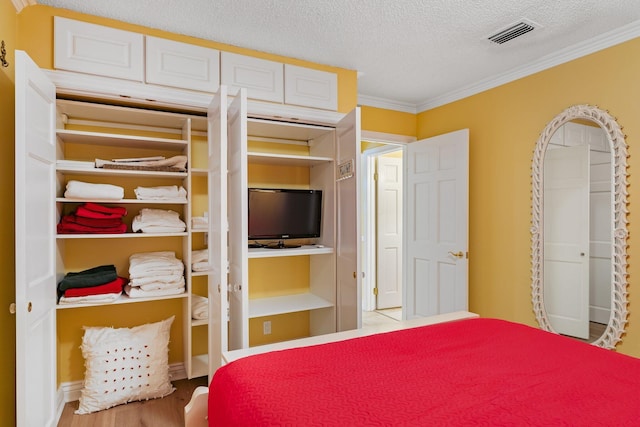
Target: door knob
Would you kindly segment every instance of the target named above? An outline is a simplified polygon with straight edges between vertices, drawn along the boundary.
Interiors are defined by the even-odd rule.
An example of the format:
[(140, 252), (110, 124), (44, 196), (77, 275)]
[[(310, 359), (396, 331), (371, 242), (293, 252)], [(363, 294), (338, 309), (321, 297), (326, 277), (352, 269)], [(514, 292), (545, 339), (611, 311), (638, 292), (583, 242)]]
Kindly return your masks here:
[(449, 251), (448, 254), (458, 259), (463, 257), (463, 252), (461, 251), (455, 252)]

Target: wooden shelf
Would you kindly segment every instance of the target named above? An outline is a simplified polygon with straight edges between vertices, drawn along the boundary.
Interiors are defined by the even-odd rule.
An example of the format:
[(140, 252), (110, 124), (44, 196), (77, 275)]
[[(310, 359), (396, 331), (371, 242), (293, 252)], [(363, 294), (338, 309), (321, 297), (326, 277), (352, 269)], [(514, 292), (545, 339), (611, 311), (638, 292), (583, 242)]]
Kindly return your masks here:
[(104, 303), (88, 303), (66, 304), (57, 304), (56, 307), (59, 310), (98, 306), (108, 306), (124, 304), (145, 302), (149, 302), (173, 299), (178, 299), (185, 298), (189, 295), (185, 292), (180, 294), (160, 297), (140, 298), (130, 298), (124, 293), (116, 300), (112, 302)]
[(249, 299), (249, 318), (254, 318), (310, 310), (333, 307), (334, 304), (311, 293), (302, 293), (302, 294), (254, 299)]
[(208, 354), (200, 355), (191, 357), (192, 374), (192, 378), (202, 377), (208, 375)]
[(154, 238), (177, 237), (184, 237), (188, 235), (187, 231), (180, 233), (133, 233), (111, 234), (95, 234), (91, 233), (85, 234), (57, 234), (57, 239), (101, 239), (110, 238), (114, 239), (125, 238)]
[(60, 197), (56, 198), (56, 202), (63, 203), (84, 203), (91, 202), (89, 203), (112, 204), (174, 204), (178, 205), (187, 204), (187, 201), (180, 201), (158, 200), (150, 200), (128, 199), (112, 200), (114, 199), (71, 199)]
[(260, 258), (283, 257), (293, 256), (310, 255), (330, 254), (334, 252), (333, 248), (329, 247), (320, 247), (316, 245), (304, 245), (298, 248), (271, 249), (265, 248), (249, 248), (248, 253), (248, 258)]
[(334, 161), (328, 157), (293, 155), (278, 154), (257, 152), (247, 152), (248, 161), (251, 163), (271, 165), (309, 166), (325, 163)]
[(97, 168), (89, 169), (73, 168), (57, 167), (55, 171), (63, 173), (66, 175), (92, 175), (115, 176), (139, 176), (157, 178), (186, 178), (188, 174), (185, 172), (173, 172), (151, 171), (130, 170), (118, 169), (109, 169)]
[(200, 326), (204, 326), (209, 324), (208, 319), (201, 319), (197, 320), (193, 319), (191, 321), (191, 326), (194, 327)]
[(58, 129), (56, 134), (63, 142), (92, 145), (119, 146), (129, 148), (139, 148), (159, 150), (169, 150), (179, 152), (183, 152), (189, 143), (185, 140), (125, 135), (94, 132)]

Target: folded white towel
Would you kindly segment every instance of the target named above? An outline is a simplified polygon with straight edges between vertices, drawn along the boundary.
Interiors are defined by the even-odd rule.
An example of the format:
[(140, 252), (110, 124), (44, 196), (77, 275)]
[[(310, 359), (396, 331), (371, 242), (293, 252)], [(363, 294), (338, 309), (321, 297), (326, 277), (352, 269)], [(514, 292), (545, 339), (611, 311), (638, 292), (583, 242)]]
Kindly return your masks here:
[(185, 292), (185, 287), (173, 289), (168, 289), (149, 291), (145, 291), (141, 289), (133, 287), (129, 285), (125, 285), (125, 291), (128, 296), (132, 298), (155, 297), (167, 296), (180, 294)]
[(203, 320), (208, 319), (208, 298), (195, 294), (194, 293), (191, 297), (192, 319), (199, 320)]
[(168, 210), (144, 208), (134, 218), (132, 224), (132, 229), (134, 232), (141, 231), (145, 228), (149, 231), (162, 232), (181, 232), (186, 229), (186, 225), (180, 218), (178, 213), (172, 210)]
[(72, 199), (97, 199), (120, 200), (124, 197), (124, 189), (121, 187), (109, 184), (99, 184), (89, 183), (73, 180), (67, 182), (66, 186), (66, 190), (64, 194), (65, 198)]
[(118, 292), (119, 293), (114, 293), (94, 295), (83, 296), (73, 297), (61, 297), (58, 304), (92, 304), (109, 303), (114, 301), (118, 299), (122, 293)]
[(179, 201), (187, 201), (187, 193), (183, 186), (179, 187), (174, 185), (172, 186), (142, 187), (137, 187), (134, 191), (138, 200), (156, 200)]
[(196, 272), (200, 272), (207, 271), (211, 269), (210, 263), (207, 261), (203, 262), (200, 262), (192, 263), (192, 271)]
[(208, 261), (208, 249), (204, 249), (202, 250), (193, 250), (192, 253), (192, 263), (199, 262)]
[(200, 217), (192, 217), (191, 222), (192, 220), (192, 229), (197, 230), (204, 230), (208, 228), (208, 218), (207, 216), (204, 216)]
[(168, 251), (160, 251), (158, 252), (149, 252), (132, 254), (129, 258), (129, 273), (130, 279), (135, 279), (153, 276), (163, 276), (177, 274), (181, 274), (184, 270), (184, 265), (181, 260), (177, 259), (174, 252)]
[(180, 288), (185, 288), (185, 283), (184, 276), (178, 280), (173, 282), (162, 282), (164, 281), (153, 282), (139, 286), (139, 289), (146, 291), (164, 290)]
[(139, 287), (150, 284), (155, 283), (161, 283), (170, 284), (178, 282), (185, 279), (184, 278), (182, 271), (175, 271), (170, 274), (158, 275), (151, 275), (140, 277), (135, 278), (131, 278), (129, 284), (134, 287)]

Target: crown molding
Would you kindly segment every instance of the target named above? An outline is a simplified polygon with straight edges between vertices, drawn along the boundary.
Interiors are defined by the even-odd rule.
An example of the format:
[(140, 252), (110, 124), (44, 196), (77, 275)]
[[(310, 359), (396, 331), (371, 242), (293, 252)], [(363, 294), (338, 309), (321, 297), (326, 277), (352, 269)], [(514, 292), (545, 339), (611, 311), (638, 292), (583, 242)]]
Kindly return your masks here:
[(417, 106), (417, 111), (421, 112), (459, 100), (533, 74), (590, 54), (627, 41), (640, 36), (640, 20), (571, 46), (539, 59), (523, 66), (517, 67), (499, 75), (476, 83), (428, 100)]
[(36, 0), (11, 0), (15, 8), (18, 13), (24, 8), (31, 5), (35, 5), (37, 4)]
[(415, 114), (417, 113), (417, 108), (416, 104), (409, 103), (400, 101), (358, 94), (358, 105), (362, 105), (379, 108), (386, 109)]

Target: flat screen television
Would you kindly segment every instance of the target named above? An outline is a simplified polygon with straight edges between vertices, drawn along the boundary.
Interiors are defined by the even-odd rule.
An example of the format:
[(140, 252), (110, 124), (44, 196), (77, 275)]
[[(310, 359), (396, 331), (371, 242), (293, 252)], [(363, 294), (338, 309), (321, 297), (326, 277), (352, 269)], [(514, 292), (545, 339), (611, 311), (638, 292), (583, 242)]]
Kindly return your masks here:
[(322, 190), (281, 189), (249, 188), (248, 193), (248, 240), (278, 240), (276, 244), (263, 245), (256, 243), (255, 246), (265, 246), (271, 248), (295, 247), (297, 245), (284, 245), (283, 240), (288, 239), (311, 238), (318, 238), (321, 234), (322, 204)]

